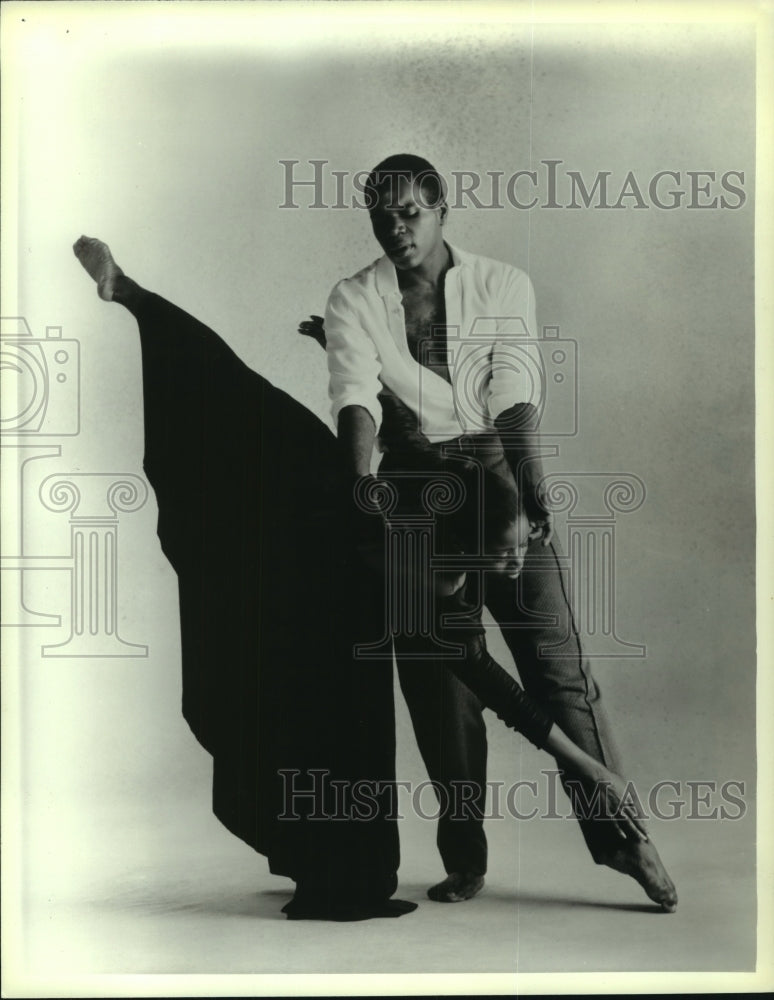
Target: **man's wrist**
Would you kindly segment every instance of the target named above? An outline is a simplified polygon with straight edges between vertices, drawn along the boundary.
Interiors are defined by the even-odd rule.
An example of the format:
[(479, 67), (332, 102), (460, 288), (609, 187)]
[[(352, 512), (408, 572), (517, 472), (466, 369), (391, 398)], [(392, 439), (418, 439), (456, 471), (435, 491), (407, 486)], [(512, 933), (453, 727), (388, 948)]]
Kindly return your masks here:
[(522, 483), (522, 500), (526, 512), (549, 514), (550, 510), (548, 503), (547, 493), (541, 482), (528, 481)]
[(365, 472), (357, 471), (352, 471), (347, 478), (347, 484), (353, 491), (358, 488), (362, 489), (367, 482), (376, 478), (370, 471)]

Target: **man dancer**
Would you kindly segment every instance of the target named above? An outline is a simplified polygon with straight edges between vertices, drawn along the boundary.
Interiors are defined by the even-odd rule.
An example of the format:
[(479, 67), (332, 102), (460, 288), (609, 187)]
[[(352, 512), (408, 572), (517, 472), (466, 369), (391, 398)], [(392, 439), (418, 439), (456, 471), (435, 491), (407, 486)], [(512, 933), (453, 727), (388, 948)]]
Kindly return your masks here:
[[(535, 531), (520, 578), (484, 576), (482, 597), (501, 628), (526, 689), (583, 750), (615, 772), (620, 772), (608, 725), (565, 595), (550, 517), (538, 490), (543, 471), (537, 437), (537, 415), (511, 352), (514, 337), (535, 336), (534, 296), (528, 275), (510, 266), (456, 249), (442, 239), (447, 213), (443, 180), (428, 161), (405, 153), (384, 160), (372, 171), (365, 188), (374, 235), (386, 254), (373, 264), (333, 287), (325, 318), (332, 412), (352, 483), (369, 474), (377, 430), (385, 454), (379, 471), (417, 470), (442, 455), (456, 454), (516, 480)], [(400, 682), (429, 775), (452, 803), (461, 784), (474, 791), (463, 820), (442, 809), (437, 842), (448, 877), (427, 891), (435, 901), (455, 902), (471, 898), (483, 888), (487, 854), (483, 825), (486, 785), (486, 733), (481, 703), (448, 669), (427, 667), (411, 658), (413, 644), (400, 635), (393, 637)], [(633, 877), (667, 913), (675, 910), (678, 896), (651, 841), (622, 841), (606, 818), (590, 816), (575, 782), (565, 784), (594, 861)], [(463, 373), (454, 358), (478, 319), (475, 344), (480, 346), (481, 320), (487, 318), (493, 334), (479, 371)], [(478, 400), (470, 400), (469, 385), (478, 385)], [(455, 349), (446, 329), (459, 331)]]

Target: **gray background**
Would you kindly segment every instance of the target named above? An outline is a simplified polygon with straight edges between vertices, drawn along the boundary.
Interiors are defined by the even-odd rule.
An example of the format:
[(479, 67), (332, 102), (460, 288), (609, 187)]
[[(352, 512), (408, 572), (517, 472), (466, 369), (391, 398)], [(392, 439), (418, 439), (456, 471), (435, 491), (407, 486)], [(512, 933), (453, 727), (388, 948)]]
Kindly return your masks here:
[[(646, 790), (658, 780), (744, 780), (749, 811), (746, 822), (661, 824), (691, 887), (732, 857), (741, 893), (734, 931), (693, 920), (692, 947), (622, 959), (620, 968), (750, 968), (754, 932), (751, 825), (755, 748), (753, 183), (755, 126), (754, 32), (740, 25), (574, 25), (400, 24), (359, 33), (332, 26), (278, 37), (261, 31), (261, 17), (239, 40), (190, 43), (154, 34), (147, 9), (142, 32), (88, 29), (88, 18), (43, 17), (43, 28), (28, 7), (29, 37), (14, 68), (21, 95), (18, 291), (3, 313), (25, 315), (36, 336), (52, 323), (82, 343), (82, 431), (45, 470), (139, 472), (142, 454), (140, 357), (133, 321), (123, 310), (100, 302), (69, 248), (81, 232), (107, 240), (126, 272), (212, 326), (255, 368), (327, 420), (325, 358), (294, 332), (300, 318), (322, 310), (331, 284), (379, 255), (363, 211), (285, 210), (282, 159), (328, 159), (330, 170), (366, 170), (392, 151), (417, 151), (444, 172), (534, 169), (551, 157), (590, 180), (609, 169), (614, 193), (631, 169), (644, 188), (658, 170), (687, 170), (745, 171), (746, 203), (737, 210), (460, 210), (450, 215), (448, 238), (462, 247), (528, 268), (536, 288), (539, 322), (578, 342), (580, 433), (564, 443), (549, 472), (633, 472), (647, 485), (646, 504), (618, 521), (617, 626), (621, 638), (647, 646), (647, 657), (595, 663), (632, 777)], [(119, 565), (122, 636), (150, 646), (148, 659), (79, 661), (40, 659), (43, 629), (24, 633), (21, 751), (30, 899), (99, 897), (106, 877), (143, 912), (142, 871), (155, 871), (158, 827), (175, 831), (170, 857), (208, 828), (213, 852), (235, 850), (251, 879), (263, 866), (208, 818), (208, 763), (180, 719), (175, 577), (157, 547), (153, 500), (122, 521)], [(508, 780), (549, 764), (491, 721), (492, 777)], [(427, 860), (417, 882), (439, 875), (431, 825), (414, 822), (403, 833), (404, 872), (414, 852)], [(27, 518), (44, 552), (67, 550), (65, 520), (35, 508), (33, 482)], [(28, 582), (30, 604), (68, 615), (69, 599), (63, 575)], [(399, 713), (400, 777), (424, 777), (403, 706)], [(419, 931), (401, 953), (411, 969), (431, 971)], [(605, 957), (569, 950), (568, 969), (607, 967)], [(512, 835), (500, 823), (492, 835), (504, 867)], [(101, 963), (125, 972), (119, 944), (99, 951)], [(167, 953), (141, 936), (129, 964), (150, 948), (162, 967)], [(583, 850), (573, 830), (562, 834), (577, 859)], [(555, 953), (542, 959), (541, 970), (566, 967)], [(139, 914), (122, 932), (125, 941), (140, 933)], [(207, 971), (179, 961), (159, 971)], [(542, 878), (569, 861), (542, 861)], [(699, 844), (706, 853), (701, 867), (690, 864)]]

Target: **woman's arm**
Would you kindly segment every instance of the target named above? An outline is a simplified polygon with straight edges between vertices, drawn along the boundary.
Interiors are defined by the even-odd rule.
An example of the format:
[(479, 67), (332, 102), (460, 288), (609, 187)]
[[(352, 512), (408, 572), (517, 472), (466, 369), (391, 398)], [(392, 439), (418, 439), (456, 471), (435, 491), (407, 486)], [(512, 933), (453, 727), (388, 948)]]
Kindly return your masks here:
[(483, 634), (472, 634), (454, 629), (441, 629), (444, 640), (452, 642), (461, 642), (464, 648), (464, 655), (460, 658), (450, 658), (445, 661), (447, 667), (490, 709), (510, 728), (520, 732), (538, 748), (545, 748), (549, 734), (555, 726), (551, 718), (491, 656), (488, 652)]
[(601, 788), (604, 794), (605, 813), (615, 825), (622, 839), (648, 840), (646, 829), (638, 814), (633, 802), (627, 800), (627, 787), (620, 776), (611, 771), (580, 748), (554, 723), (545, 739), (544, 748), (553, 755), (564, 769), (588, 781)]
[(551, 718), (492, 657), (487, 650), (483, 627), (479, 628), (478, 613), (467, 610), (459, 593), (450, 598), (438, 600), (438, 609), (443, 613), (455, 612), (456, 625), (467, 624), (466, 629), (455, 629), (452, 622), (444, 626), (439, 618), (439, 628), (445, 640), (463, 643), (465, 654), (462, 658), (445, 660), (446, 666), (490, 709), (508, 726), (520, 732), (536, 746), (552, 754), (564, 770), (581, 781), (601, 791), (600, 805), (623, 839), (647, 840), (647, 834), (633, 803), (626, 801), (626, 785), (620, 777), (586, 753), (571, 740)]

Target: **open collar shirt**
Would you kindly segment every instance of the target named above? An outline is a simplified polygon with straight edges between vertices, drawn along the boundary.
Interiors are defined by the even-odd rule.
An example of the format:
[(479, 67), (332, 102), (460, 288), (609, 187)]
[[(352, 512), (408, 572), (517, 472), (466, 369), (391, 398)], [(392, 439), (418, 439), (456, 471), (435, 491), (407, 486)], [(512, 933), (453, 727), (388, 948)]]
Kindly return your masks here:
[(330, 294), (325, 314), (330, 394), (334, 424), (341, 409), (352, 404), (362, 406), (371, 414), (378, 430), (383, 416), (378, 396), (384, 385), (417, 415), (422, 433), (432, 442), (447, 441), (462, 435), (489, 432), (497, 415), (515, 404), (539, 400), (543, 383), (543, 369), (536, 329), (534, 292), (528, 274), (510, 265), (467, 252), (448, 245), (453, 262), (445, 277), (446, 334), (443, 359), (447, 362), (452, 384), (413, 358), (408, 345), (402, 299), (395, 267), (385, 255), (356, 274), (337, 283)]

